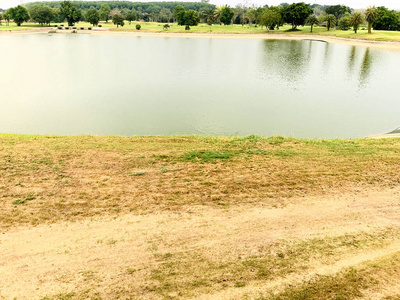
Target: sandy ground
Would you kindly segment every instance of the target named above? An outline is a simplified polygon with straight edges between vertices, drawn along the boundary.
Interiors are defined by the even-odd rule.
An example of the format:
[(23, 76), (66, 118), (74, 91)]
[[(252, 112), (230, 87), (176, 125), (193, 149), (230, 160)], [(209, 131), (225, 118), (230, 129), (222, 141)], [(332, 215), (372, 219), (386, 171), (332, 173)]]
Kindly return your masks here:
[[(400, 50), (400, 42), (376, 41), (371, 41), (359, 39), (349, 39), (337, 37), (331, 37), (316, 35), (274, 34), (235, 34), (213, 33), (179, 33), (165, 32), (157, 33), (153, 32), (135, 31), (126, 32), (120, 31), (110, 31), (106, 28), (102, 28), (98, 30), (78, 30), (78, 33), (82, 34), (105, 35), (134, 36), (139, 36), (143, 37), (147, 36), (154, 37), (166, 37), (189, 38), (204, 38), (233, 39), (273, 39), (296, 40), (315, 40), (333, 43), (337, 43), (361, 46), (366, 46), (375, 48), (395, 50)], [(19, 34), (42, 33), (47, 33), (53, 28), (34, 28), (36, 29), (7, 31), (0, 31), (0, 34)], [(72, 33), (68, 30), (57, 30), (57, 33)]]
[[(400, 227), (400, 188), (395, 189), (354, 191), (350, 193), (306, 198), (291, 199), (289, 205), (281, 208), (269, 208), (249, 206), (239, 206), (224, 210), (207, 207), (194, 207), (182, 212), (163, 212), (146, 215), (126, 215), (115, 218), (104, 218), (74, 222), (68, 222), (32, 227), (18, 227), (0, 233), (0, 298), (7, 299), (39, 299), (46, 295), (73, 291), (95, 277), (98, 290), (105, 295), (112, 292), (113, 286), (124, 282), (127, 267), (142, 270), (129, 277), (138, 285), (143, 284), (151, 269), (156, 267), (158, 263), (155, 253), (174, 253), (200, 251), (218, 259), (228, 256), (255, 254), (262, 248), (282, 240), (291, 241), (361, 232), (372, 232), (386, 228)], [(338, 257), (335, 263), (328, 265), (322, 261), (316, 261), (309, 271), (272, 281), (254, 282), (242, 289), (230, 288), (218, 293), (201, 295), (201, 299), (238, 299), (245, 295), (256, 295), (261, 292), (275, 291), (284, 285), (291, 284), (310, 278), (318, 274), (329, 274), (343, 268), (392, 253), (400, 251), (400, 238), (392, 240), (384, 249), (371, 249), (350, 253), (344, 257)], [(379, 299), (390, 292), (386, 288), (373, 299)]]

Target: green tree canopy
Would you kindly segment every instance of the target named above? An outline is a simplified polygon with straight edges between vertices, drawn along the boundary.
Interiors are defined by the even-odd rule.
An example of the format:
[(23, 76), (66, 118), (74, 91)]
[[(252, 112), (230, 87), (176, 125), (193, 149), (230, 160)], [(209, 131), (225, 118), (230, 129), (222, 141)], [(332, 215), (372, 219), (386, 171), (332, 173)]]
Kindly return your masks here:
[(351, 19), (351, 15), (348, 14), (344, 16), (340, 19), (338, 26), (338, 29), (343, 30), (345, 31), (350, 29), (351, 25), (350, 23)]
[(371, 31), (373, 22), (377, 19), (377, 10), (375, 6), (370, 6), (366, 9), (365, 14), (366, 20), (368, 23), (368, 32), (370, 35)]
[(126, 18), (127, 21), (129, 21), (129, 26), (131, 23), (131, 22), (136, 20), (136, 15), (131, 12), (127, 13), (125, 18)]
[(234, 11), (230, 7), (225, 5), (221, 9), (220, 21), (225, 25), (230, 25), (232, 21), (234, 15)]
[(12, 18), (12, 8), (11, 8), (9, 9), (3, 14), (3, 18), (6, 20), (7, 24), (8, 27), (10, 21)]
[(307, 4), (303, 2), (299, 3), (294, 3), (286, 7), (282, 10), (282, 16), (284, 21), (292, 25), (292, 29), (296, 29), (298, 25), (299, 26), (304, 26), (307, 18), (313, 13), (313, 9)]
[(119, 14), (115, 14), (112, 19), (113, 23), (118, 26), (116, 27), (118, 28), (119, 26), (123, 27), (124, 25), (124, 20), (123, 16)]
[(182, 5), (178, 5), (174, 8), (173, 13), (173, 15), (176, 20), (179, 26), (180, 25), (184, 25), (184, 16), (186, 11), (184, 7)]
[(100, 18), (99, 13), (95, 8), (92, 8), (87, 11), (85, 15), (85, 20), (94, 26), (97, 26), (99, 22)]
[(260, 19), (260, 25), (265, 26), (266, 26), (267, 31), (272, 30), (280, 23), (281, 17), (280, 13), (275, 10), (271, 9), (267, 9), (262, 15)]
[(204, 21), (206, 23), (211, 26), (214, 20), (214, 9), (212, 8), (205, 8), (200, 11), (200, 16)]
[(76, 4), (69, 1), (62, 1), (60, 7), (60, 16), (68, 21), (68, 26), (73, 26), (75, 22), (77, 22), (81, 19), (82, 15), (82, 14), (81, 10), (77, 9)]
[(35, 5), (29, 12), (30, 16), (33, 21), (38, 23), (42, 25), (46, 24), (50, 24), (54, 20), (55, 16), (54, 10), (48, 6), (41, 6)]
[(190, 10), (185, 13), (184, 22), (183, 26), (184, 25), (192, 26), (196, 26), (199, 24), (200, 20), (199, 13), (193, 10)]
[(106, 23), (107, 23), (110, 17), (110, 14), (111, 10), (109, 5), (105, 3), (103, 4), (102, 4), (100, 9), (99, 12), (100, 19), (106, 21)]
[(329, 31), (331, 27), (336, 25), (337, 23), (336, 17), (332, 14), (327, 14), (326, 12), (322, 14), (320, 18), (320, 22), (326, 22), (326, 26), (328, 31)]
[(353, 28), (354, 32), (357, 33), (359, 26), (364, 23), (364, 18), (361, 12), (355, 11), (351, 16), (350, 20), (350, 24)]
[(372, 27), (376, 30), (400, 30), (400, 17), (398, 12), (391, 10), (386, 9), (388, 8), (381, 6), (383, 7), (377, 7), (377, 16), (375, 21), (373, 22)]
[(310, 26), (311, 27), (310, 31), (312, 34), (313, 30), (313, 26), (315, 25), (318, 25), (319, 23), (319, 21), (317, 17), (315, 17), (317, 16), (313, 14), (309, 16), (306, 20), (306, 24)]
[[(174, 10), (174, 16), (176, 19), (179, 25), (193, 26), (197, 26), (200, 21), (200, 17), (198, 12), (191, 10), (185, 11), (185, 10), (182, 6), (178, 5)], [(189, 28), (191, 27), (186, 27)]]
[(334, 6), (330, 6), (325, 10), (326, 14), (330, 15), (330, 14), (335, 16), (336, 20), (335, 26), (338, 25), (338, 22), (344, 15), (349, 14), (352, 12), (350, 7), (343, 5), (332, 5)]
[(17, 7), (9, 9), (11, 14), (11, 17), (15, 23), (19, 26), (24, 22), (27, 22), (30, 18), (28, 11), (26, 8), (20, 5), (17, 6)]

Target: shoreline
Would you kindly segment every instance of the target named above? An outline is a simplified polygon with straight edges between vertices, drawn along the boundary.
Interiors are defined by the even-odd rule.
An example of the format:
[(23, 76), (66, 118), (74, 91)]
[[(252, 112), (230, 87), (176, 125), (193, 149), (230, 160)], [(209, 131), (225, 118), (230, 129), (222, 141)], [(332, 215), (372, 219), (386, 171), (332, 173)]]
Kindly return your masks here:
[[(108, 35), (147, 37), (164, 37), (187, 38), (207, 38), (230, 39), (266, 39), (289, 40), (307, 40), (332, 43), (344, 44), (358, 46), (364, 46), (389, 50), (400, 50), (400, 42), (392, 41), (376, 41), (361, 39), (353, 39), (331, 36), (308, 34), (296, 34), (274, 33), (257, 34), (251, 33), (192, 33), (156, 32), (138, 31), (140, 32), (130, 31), (111, 31), (107, 29), (102, 29), (100, 30), (78, 30), (77, 34)], [(55, 34), (48, 31), (55, 30), (51, 27), (44, 28), (26, 29), (20, 30), (0, 31), (0, 34), (41, 34), (45, 33), (50, 34)], [(57, 33), (62, 33), (67, 34), (72, 32), (69, 30), (57, 30)]]

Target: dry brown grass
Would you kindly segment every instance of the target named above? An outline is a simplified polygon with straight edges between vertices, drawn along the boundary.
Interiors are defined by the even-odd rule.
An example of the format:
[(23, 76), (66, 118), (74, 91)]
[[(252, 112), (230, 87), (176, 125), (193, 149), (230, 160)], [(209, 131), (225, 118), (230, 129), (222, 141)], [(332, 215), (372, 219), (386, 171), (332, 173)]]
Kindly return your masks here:
[(4, 259), (0, 265), (0, 298), (17, 299), (328, 299), (396, 299), (399, 294), (400, 207), (398, 202), (400, 173), (399, 153), (400, 139), (310, 140), (275, 137), (265, 138), (254, 136), (241, 138), (185, 137), (57, 137), (0, 135), (0, 256)]
[(203, 205), (224, 208), (241, 204), (276, 206), (285, 205), (292, 197), (315, 195), (328, 192), (362, 188), (366, 186), (388, 187), (397, 185), (400, 179), (398, 151), (400, 144), (398, 140), (300, 140), (294, 139), (249, 137), (243, 138), (169, 137), (94, 137), (90, 136), (72, 137), (48, 137), (1, 135), (0, 140), (0, 182), (1, 212), (0, 227), (6, 227), (24, 223), (37, 224), (45, 222), (50, 223), (61, 220), (76, 220), (85, 217), (133, 212), (137, 214), (166, 210), (178, 210), (195, 205)]

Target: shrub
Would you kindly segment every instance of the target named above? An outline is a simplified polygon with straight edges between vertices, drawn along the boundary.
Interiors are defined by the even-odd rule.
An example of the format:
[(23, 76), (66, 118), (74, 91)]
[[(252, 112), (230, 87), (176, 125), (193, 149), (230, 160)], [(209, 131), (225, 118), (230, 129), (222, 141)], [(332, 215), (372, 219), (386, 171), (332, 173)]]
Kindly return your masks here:
[(345, 31), (350, 29), (351, 28), (350, 21), (350, 17), (348, 16), (344, 16), (346, 17), (343, 17), (339, 20), (338, 27), (339, 30), (343, 30)]
[(139, 24), (136, 25), (136, 30), (140, 30), (141, 29), (141, 25)]

